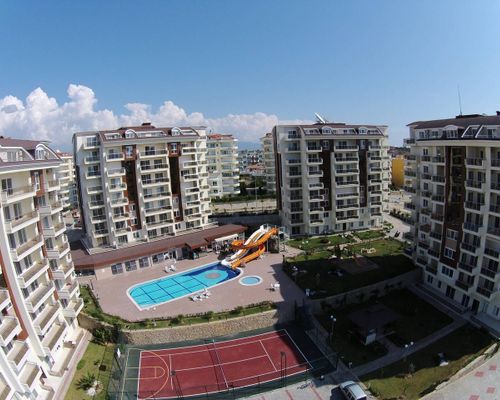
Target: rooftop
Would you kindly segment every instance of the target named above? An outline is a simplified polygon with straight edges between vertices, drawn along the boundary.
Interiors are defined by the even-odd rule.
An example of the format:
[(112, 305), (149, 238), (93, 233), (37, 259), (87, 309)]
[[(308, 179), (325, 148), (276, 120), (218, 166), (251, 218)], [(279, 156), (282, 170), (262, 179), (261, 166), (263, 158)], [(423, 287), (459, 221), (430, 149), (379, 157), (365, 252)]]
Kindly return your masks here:
[(448, 126), (455, 126), (460, 127), (465, 129), (469, 126), (474, 125), (500, 125), (500, 112), (496, 112), (498, 113), (495, 115), (474, 114), (468, 115), (460, 115), (453, 118), (435, 120), (421, 121), (416, 121), (406, 125), (415, 129), (421, 129), (442, 128)]

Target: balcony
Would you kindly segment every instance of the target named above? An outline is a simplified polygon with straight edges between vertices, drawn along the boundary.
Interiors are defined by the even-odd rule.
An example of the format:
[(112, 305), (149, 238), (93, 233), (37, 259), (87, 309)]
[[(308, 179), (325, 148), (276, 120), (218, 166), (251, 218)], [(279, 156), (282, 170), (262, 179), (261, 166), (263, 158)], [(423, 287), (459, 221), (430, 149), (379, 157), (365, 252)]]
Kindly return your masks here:
[(493, 213), (500, 214), (500, 205), (497, 205), (491, 204), (489, 210)]
[(432, 182), (437, 183), (445, 183), (446, 179), (444, 176), (439, 175), (435, 175), (431, 177)]
[(497, 280), (496, 279), (500, 274), (500, 272), (497, 268), (496, 270), (494, 269), (486, 268), (482, 267), (480, 273), (481, 271), (481, 274), (493, 280)]
[(476, 202), (466, 201), (464, 204), (465, 209), (469, 211), (475, 211), (483, 213), (484, 212), (485, 204)]
[(87, 171), (85, 174), (86, 179), (94, 179), (99, 178), (101, 177), (101, 173), (100, 170), (93, 170), (91, 171)]
[(457, 279), (456, 281), (455, 279), (455, 285), (459, 288), (467, 292), (470, 290), (473, 285), (473, 282), (464, 281), (464, 280)]
[(286, 152), (299, 152), (301, 151), (300, 146), (288, 146), (286, 150), (288, 151)]
[(432, 157), (431, 160), (432, 163), (443, 164), (445, 163), (445, 158), (442, 156), (434, 156), (436, 157)]
[(335, 151), (359, 151), (359, 146), (355, 145), (342, 145), (338, 146), (335, 146)]
[(61, 323), (56, 322), (56, 323), (52, 325), (50, 330), (44, 337), (42, 341), (42, 345), (44, 346), (44, 350), (49, 354), (53, 351), (57, 344), (62, 342), (64, 332), (66, 329), (66, 325)]
[(444, 203), (445, 200), (443, 195), (432, 195), (431, 197), (432, 201), (438, 202), (440, 203)]
[(430, 273), (434, 275), (437, 275), (438, 270), (437, 266), (427, 265), (425, 267), (425, 271)]
[(47, 248), (47, 257), (50, 259), (59, 259), (67, 255), (70, 249), (68, 243), (63, 243), (63, 244), (56, 246), (52, 248)]
[(492, 182), (491, 185), (491, 190), (500, 191), (500, 183), (498, 183)]
[(353, 185), (357, 186), (359, 185), (359, 181), (351, 180), (339, 180), (335, 182), (337, 186), (349, 186)]
[(128, 204), (128, 198), (124, 197), (120, 197), (118, 198), (114, 198), (110, 199), (110, 204), (112, 207), (116, 207), (121, 206)]
[(71, 284), (65, 284), (62, 288), (58, 290), (58, 294), (61, 299), (66, 299), (68, 300), (73, 297), (75, 293), (79, 287), (78, 283), (75, 279)]
[(38, 335), (42, 336), (45, 334), (57, 317), (59, 313), (59, 305), (47, 305), (46, 306), (34, 321), (35, 329)]
[[(164, 206), (153, 207), (149, 208), (145, 208), (145, 214), (146, 216), (153, 215), (166, 212), (172, 210), (172, 206), (168, 205), (164, 205)], [(192, 206), (199, 206), (199, 201), (194, 201), (196, 202), (193, 202)]]
[(34, 185), (24, 186), (3, 190), (0, 193), (0, 200), (3, 205), (9, 204), (29, 197), (34, 197), (36, 193), (36, 189)]
[(312, 170), (308, 171), (307, 176), (313, 178), (323, 177), (323, 171), (319, 170)]
[(357, 156), (355, 157), (335, 157), (335, 163), (346, 163), (359, 162), (359, 158)]
[(181, 148), (182, 152), (182, 155), (195, 154), (197, 152), (197, 148), (193, 146), (185, 146)]
[(168, 170), (168, 164), (166, 163), (153, 163), (155, 164), (151, 164), (141, 165), (140, 168), (141, 172), (153, 171), (157, 172), (160, 171), (164, 171)]
[(8, 290), (0, 288), (0, 310), (5, 308), (10, 302), (10, 298)]
[(466, 188), (471, 189), (475, 189), (482, 190), (485, 182), (481, 181), (471, 180), (466, 180)]
[(108, 177), (124, 176), (126, 173), (126, 172), (125, 168), (116, 168), (112, 169), (108, 169), (106, 173)]
[(430, 191), (422, 191), (422, 197), (431, 198), (432, 194)]
[(44, 242), (41, 235), (36, 235), (34, 238), (17, 247), (15, 249), (11, 249), (11, 254), (14, 261), (20, 261), (29, 254), (33, 253), (36, 250), (41, 248)]
[(26, 288), (33, 283), (36, 279), (47, 271), (49, 266), (48, 262), (45, 258), (44, 260), (38, 262), (34, 262), (30, 267), (23, 271), (21, 275), (18, 276), (18, 281), (21, 288)]
[(435, 259), (439, 259), (440, 253), (440, 252), (434, 249), (429, 248), (428, 250), (428, 254), (432, 257), (437, 258)]
[(481, 295), (487, 299), (489, 300), (494, 290), (483, 287), (479, 287), (479, 285), (476, 289), (477, 293)]
[(471, 244), (463, 242), (462, 241), (461, 246), (462, 250), (464, 250), (468, 252), (473, 254), (474, 255), (477, 253), (478, 247), (479, 246)]
[(438, 240), (436, 241), (441, 241), (442, 239), (442, 235), (441, 233), (432, 231), (433, 232), (430, 232), (429, 236), (433, 239)]
[(336, 175), (353, 174), (357, 174), (359, 173), (359, 169), (355, 168), (344, 168), (342, 169), (336, 169), (335, 172)]
[(147, 180), (143, 180), (142, 183), (143, 187), (150, 187), (160, 185), (164, 185), (170, 181), (170, 179), (166, 177), (161, 178)]
[(458, 264), (458, 268), (469, 273), (472, 273), (477, 267), (477, 265), (467, 262), (459, 262)]
[(7, 346), (13, 339), (17, 335), (22, 332), (21, 326), (17, 318), (13, 316), (3, 316), (0, 322), (0, 346)]
[(167, 150), (165, 149), (156, 149), (154, 150), (150, 150), (139, 152), (138, 151), (139, 158), (143, 159), (144, 158), (151, 158), (161, 156), (167, 156), (168, 154)]
[(100, 229), (98, 230), (92, 230), (92, 231), (94, 238), (98, 238), (103, 237), (108, 235), (109, 233), (108, 229)]
[[(29, 355), (30, 351), (29, 347), (27, 343), (23, 341), (15, 340), (11, 349), (8, 354), (7, 358), (12, 367), (18, 372), (22, 369)], [(0, 395), (0, 399), (2, 398)]]
[(466, 230), (477, 233), (483, 226), (482, 224), (477, 224), (469, 222), (464, 222), (463, 227), (464, 230)]
[(427, 250), (428, 248), (429, 250), (429, 245), (428, 243), (423, 241), (419, 241), (418, 244), (418, 246), (422, 248)]
[(54, 291), (54, 287), (52, 283), (51, 283), (41, 285), (34, 291), (30, 293), (30, 295), (25, 300), (26, 309), (30, 312), (36, 311), (41, 304), (49, 297), (51, 296)]
[(488, 234), (498, 237), (500, 237), (500, 227), (488, 226), (487, 231)]
[(416, 209), (416, 205), (410, 202), (405, 202), (404, 205), (405, 208), (410, 210), (414, 210)]
[(44, 187), (47, 192), (52, 191), (60, 190), (60, 185), (59, 180), (46, 180), (44, 184)]
[(466, 158), (466, 165), (469, 167), (477, 167), (481, 168), (484, 167), (484, 159), (482, 158)]
[(484, 253), (488, 256), (495, 259), (499, 259), (500, 257), (500, 252), (491, 248), (485, 247)]
[(435, 221), (442, 222), (444, 219), (444, 215), (442, 213), (436, 212), (431, 214), (431, 219)]
[(44, 236), (47, 237), (52, 237), (54, 238), (60, 235), (66, 231), (66, 229), (65, 224), (61, 222), (51, 227), (47, 227), (43, 226), (42, 228)]
[(101, 193), (103, 190), (102, 186), (90, 186), (86, 188), (87, 194), (94, 194)]
[(432, 176), (430, 174), (424, 173), (421, 175), (421, 179), (424, 180), (431, 180)]
[(125, 159), (124, 154), (123, 152), (111, 152), (113, 153), (108, 153), (106, 156), (106, 161), (121, 161)]
[(491, 166), (495, 168), (499, 168), (500, 166), (500, 159), (492, 159), (491, 162)]
[(111, 192), (122, 191), (126, 189), (127, 189), (127, 187), (126, 183), (121, 183), (117, 184), (110, 184), (109, 187), (109, 191)]
[[(314, 165), (319, 165), (323, 164), (323, 159), (320, 157), (311, 157), (307, 159), (307, 164)], [(297, 161), (295, 160), (288, 160), (291, 161)], [(299, 162), (301, 161), (299, 160), (298, 160)]]
[(36, 364), (28, 361), (24, 367), (22, 372), (19, 377), (21, 385), (25, 392), (29, 392), (33, 390), (42, 373), (42, 369)]
[(84, 159), (84, 163), (87, 164), (98, 163), (100, 161), (100, 157), (95, 155), (87, 155)]
[(72, 300), (68, 303), (67, 307), (63, 309), (63, 315), (67, 318), (76, 318), (83, 308), (84, 305), (83, 298), (79, 298), (76, 300)]
[(308, 151), (306, 152), (320, 152), (322, 151), (322, 147), (320, 146), (307, 146), (306, 150)]
[(14, 219), (9, 220), (5, 222), (5, 228), (8, 233), (14, 233), (19, 230), (27, 226), (39, 221), (39, 215), (37, 211), (31, 211), (27, 213)]
[(63, 204), (59, 201), (54, 201), (48, 204), (41, 204), (38, 206), (38, 210), (41, 216), (42, 215), (50, 215), (61, 212), (63, 208)]

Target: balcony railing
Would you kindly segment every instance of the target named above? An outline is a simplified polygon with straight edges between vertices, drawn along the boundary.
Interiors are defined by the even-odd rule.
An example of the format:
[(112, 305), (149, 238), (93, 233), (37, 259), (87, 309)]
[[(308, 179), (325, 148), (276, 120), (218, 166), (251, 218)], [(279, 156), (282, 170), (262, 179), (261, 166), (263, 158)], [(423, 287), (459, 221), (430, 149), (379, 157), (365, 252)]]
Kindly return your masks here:
[(485, 247), (485, 254), (491, 257), (496, 258), (500, 258), (500, 252), (491, 248)]
[(463, 262), (459, 262), (458, 264), (458, 268), (463, 270), (469, 273), (473, 272), (477, 267), (478, 266), (470, 263)]
[(471, 231), (477, 232), (484, 226), (481, 224), (477, 224), (469, 222), (464, 222), (464, 229)]
[(466, 180), (466, 186), (468, 187), (481, 189), (484, 183), (483, 181), (470, 180)]
[(482, 158), (466, 158), (466, 165), (471, 166), (483, 166), (483, 162), (485, 160)]
[(500, 184), (498, 181), (497, 183), (493, 182), (491, 184), (491, 189), (494, 190), (500, 191)]
[(445, 178), (444, 176), (437, 175), (433, 175), (435, 176), (432, 176), (432, 180), (433, 182), (444, 183), (446, 179)]
[(492, 279), (496, 279), (497, 273), (498, 275), (500, 271), (492, 269), (486, 268), (481, 268), (481, 274), (488, 277)]
[(480, 211), (483, 206), (485, 205), (484, 203), (480, 203), (476, 202), (466, 201), (465, 204), (465, 208), (472, 209), (470, 210)]
[(489, 299), (491, 296), (494, 290), (483, 287), (477, 287), (476, 291), (480, 294)]

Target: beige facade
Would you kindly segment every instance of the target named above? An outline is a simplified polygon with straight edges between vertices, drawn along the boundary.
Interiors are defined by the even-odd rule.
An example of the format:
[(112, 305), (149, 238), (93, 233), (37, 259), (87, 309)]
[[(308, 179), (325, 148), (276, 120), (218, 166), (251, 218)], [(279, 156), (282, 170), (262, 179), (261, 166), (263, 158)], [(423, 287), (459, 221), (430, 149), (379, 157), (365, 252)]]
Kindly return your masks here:
[(240, 193), (239, 180), (238, 153), (238, 148), (237, 144), (238, 140), (231, 135), (213, 134), (207, 136), (207, 165), (209, 177), (209, 183), (210, 189), (209, 194), (211, 198), (220, 198), (238, 195)]
[(62, 164), (58, 168), (56, 172), (59, 179), (60, 184), (61, 188), (59, 192), (59, 196), (62, 203), (64, 209), (69, 209), (76, 206), (78, 204), (77, 195), (75, 175), (75, 169), (74, 164), (73, 155), (69, 153), (57, 152), (58, 157), (62, 160)]
[(315, 235), (331, 232), (342, 232), (382, 226), (382, 211), (386, 209), (390, 179), (390, 161), (387, 153), (388, 147), (387, 127), (383, 126), (350, 125), (335, 123), (319, 123), (312, 125), (279, 125), (273, 128), (273, 138), (276, 151), (276, 169), (278, 206), (283, 224), (292, 236)]
[(411, 147), (411, 153), (406, 156), (405, 177), (405, 189), (412, 194), (412, 202), (405, 205), (412, 212), (413, 222), (408, 238), (413, 239), (415, 243), (413, 258), (425, 273), (424, 281), (428, 287), (441, 293), (462, 308), (471, 310), (496, 323), (500, 332), (500, 116), (470, 115), (448, 119), (432, 121), (421, 121), (410, 124), (410, 138), (406, 141)]
[(266, 189), (267, 193), (276, 193), (276, 178), (275, 159), (275, 155), (273, 139), (272, 133), (267, 133), (261, 140), (263, 155), (264, 172), (266, 183)]
[(0, 320), (0, 391), (3, 399), (41, 399), (62, 398), (61, 385), (67, 374), (66, 368), (74, 358), (76, 348), (84, 333), (78, 326), (77, 316), (83, 307), (83, 302), (80, 296), (61, 213), (63, 206), (58, 193), (61, 187), (57, 172), (62, 160), (46, 144), (39, 142), (1, 138), (0, 143), (0, 180), (2, 185), (0, 195), (0, 237), (1, 274), (0, 303), (1, 314)]

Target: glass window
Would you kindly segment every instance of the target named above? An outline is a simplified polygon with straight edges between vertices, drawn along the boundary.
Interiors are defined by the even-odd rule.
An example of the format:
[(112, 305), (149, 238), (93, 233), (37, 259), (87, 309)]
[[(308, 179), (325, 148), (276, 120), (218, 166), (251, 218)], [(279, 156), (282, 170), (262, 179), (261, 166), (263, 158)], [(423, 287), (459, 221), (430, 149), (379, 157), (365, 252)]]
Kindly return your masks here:
[(119, 263), (111, 266), (111, 270), (113, 275), (118, 274), (124, 273), (123, 272), (123, 268), (121, 263)]

